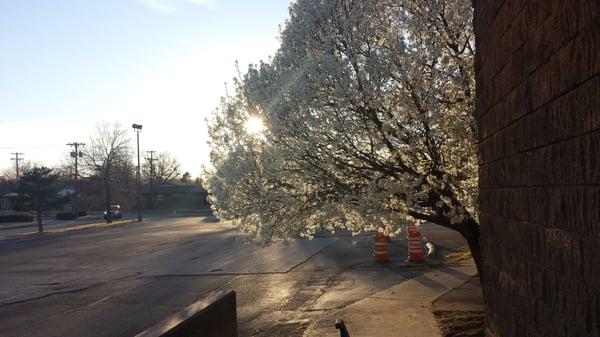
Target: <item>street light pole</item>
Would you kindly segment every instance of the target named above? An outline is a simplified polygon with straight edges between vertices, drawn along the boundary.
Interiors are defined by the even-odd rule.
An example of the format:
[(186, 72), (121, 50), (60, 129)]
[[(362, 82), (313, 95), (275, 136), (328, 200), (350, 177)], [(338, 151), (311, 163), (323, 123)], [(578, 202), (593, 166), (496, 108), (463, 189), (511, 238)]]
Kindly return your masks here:
[(136, 133), (137, 137), (137, 193), (138, 215), (138, 222), (142, 222), (141, 197), (140, 188), (140, 162), (139, 141), (139, 135), (142, 129), (142, 125), (137, 124), (133, 124), (132, 126)]

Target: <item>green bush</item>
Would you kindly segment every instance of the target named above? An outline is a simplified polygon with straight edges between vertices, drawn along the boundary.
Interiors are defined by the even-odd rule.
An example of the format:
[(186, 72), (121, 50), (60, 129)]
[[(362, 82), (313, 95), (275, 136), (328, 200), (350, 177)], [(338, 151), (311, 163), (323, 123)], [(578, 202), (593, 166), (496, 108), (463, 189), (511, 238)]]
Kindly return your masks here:
[(33, 217), (31, 214), (23, 213), (15, 213), (11, 214), (6, 214), (0, 215), (0, 223), (7, 222), (29, 222), (33, 221)]

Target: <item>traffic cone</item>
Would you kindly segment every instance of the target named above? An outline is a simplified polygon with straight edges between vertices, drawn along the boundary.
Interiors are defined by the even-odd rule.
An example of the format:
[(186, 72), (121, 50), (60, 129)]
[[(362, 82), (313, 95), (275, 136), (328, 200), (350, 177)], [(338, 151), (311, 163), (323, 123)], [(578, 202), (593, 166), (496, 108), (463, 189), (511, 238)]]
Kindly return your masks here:
[(425, 261), (423, 247), (422, 236), (416, 227), (415, 223), (409, 223), (407, 230), (408, 234), (407, 233), (408, 243), (408, 260), (412, 262), (421, 262)]
[(418, 232), (418, 230), (415, 222), (410, 222), (407, 226), (407, 233), (409, 234), (413, 233)]
[(375, 261), (380, 262), (390, 262), (389, 253), (389, 242), (390, 240), (389, 236), (378, 233), (373, 237), (374, 249), (374, 257)]

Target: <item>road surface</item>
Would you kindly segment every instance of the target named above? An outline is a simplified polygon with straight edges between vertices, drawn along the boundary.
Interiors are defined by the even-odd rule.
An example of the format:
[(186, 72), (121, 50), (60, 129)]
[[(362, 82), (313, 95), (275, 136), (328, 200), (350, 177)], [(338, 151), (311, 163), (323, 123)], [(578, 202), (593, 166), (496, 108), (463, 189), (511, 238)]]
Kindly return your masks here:
[[(0, 336), (132, 336), (217, 289), (234, 289), (238, 296), (238, 316), (240, 336), (301, 336), (308, 323), (323, 313), (333, 311), (422, 272), (422, 268), (404, 268), (393, 265), (380, 265), (372, 261), (369, 237), (325, 237), (312, 240), (298, 240), (261, 247), (251, 243), (227, 222), (215, 222), (210, 218), (191, 217), (187, 218), (159, 218), (138, 223), (52, 234), (0, 239)], [(393, 242), (391, 255), (402, 259), (406, 251), (404, 240)], [(459, 247), (464, 242), (443, 232), (439, 238), (449, 237), (446, 245)]]

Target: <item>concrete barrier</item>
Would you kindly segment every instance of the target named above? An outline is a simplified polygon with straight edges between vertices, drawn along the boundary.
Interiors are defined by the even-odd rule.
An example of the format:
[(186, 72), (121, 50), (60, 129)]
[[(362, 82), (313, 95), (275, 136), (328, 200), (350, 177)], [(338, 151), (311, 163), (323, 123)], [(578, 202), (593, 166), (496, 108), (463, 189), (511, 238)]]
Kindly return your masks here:
[(168, 318), (135, 336), (138, 337), (189, 337), (193, 336), (200, 337), (238, 337), (237, 324), (236, 295), (234, 291), (217, 291), (211, 293), (207, 296)]

